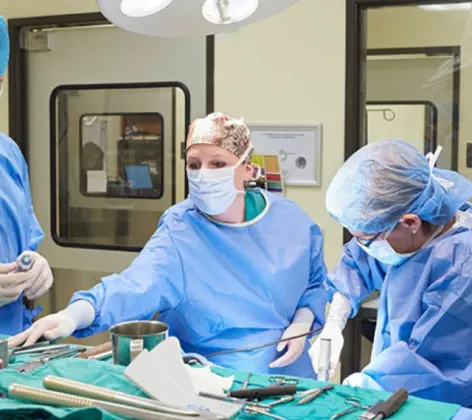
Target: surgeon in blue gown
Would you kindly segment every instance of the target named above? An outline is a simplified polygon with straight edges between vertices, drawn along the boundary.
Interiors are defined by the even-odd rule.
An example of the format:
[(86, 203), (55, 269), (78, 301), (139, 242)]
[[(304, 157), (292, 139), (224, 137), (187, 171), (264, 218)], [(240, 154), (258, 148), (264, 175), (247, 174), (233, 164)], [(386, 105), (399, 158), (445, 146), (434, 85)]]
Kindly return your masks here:
[[(244, 185), (253, 178), (254, 168), (249, 163), (252, 150), (248, 128), (243, 122), (215, 112), (203, 119), (198, 119), (191, 125), (187, 145), (187, 165), (190, 193), (189, 199), (169, 209), (160, 220), (158, 229), (129, 268), (121, 273), (106, 277), (91, 290), (76, 293), (65, 310), (39, 321), (28, 331), (12, 339), (10, 345), (30, 344), (43, 335), (48, 338), (66, 337), (75, 331), (75, 336), (84, 337), (106, 330), (116, 323), (131, 320), (149, 320), (159, 310), (159, 319), (169, 325), (171, 334), (179, 338), (184, 351), (205, 355), (215, 352), (258, 345), (303, 334), (323, 325), (326, 300), (325, 282), (326, 274), (322, 250), (322, 234), (319, 227), (293, 202), (261, 190), (245, 190)], [(219, 356), (209, 361), (230, 368), (247, 371), (285, 373), (302, 376), (313, 376), (308, 350), (308, 340), (304, 337), (262, 349)]]
[[(423, 398), (459, 404), (467, 407), (472, 405), (472, 215), (468, 202), (472, 194), (472, 182), (455, 172), (433, 168), (438, 155), (425, 157), (412, 146), (401, 141), (385, 140), (363, 147), (348, 160), (337, 173), (327, 191), (327, 208), (330, 214), (352, 233), (353, 239), (346, 245), (339, 266), (329, 276), (328, 286), (332, 305), (321, 337), (332, 339), (334, 349), (331, 364), (333, 371), (338, 362), (342, 344), (342, 331), (349, 316), (355, 316), (362, 301), (374, 290), (380, 290), (378, 317), (371, 362), (362, 371), (347, 378), (345, 384), (384, 390), (392, 392), (399, 388), (405, 388), (413, 395)], [(316, 343), (310, 351), (315, 371), (319, 369), (319, 349)]]
[[(52, 273), (45, 258), (35, 252), (44, 236), (33, 211), (28, 176), (27, 166), (19, 148), (14, 141), (4, 134), (0, 132), (0, 335), (10, 335), (17, 334), (30, 327), (34, 316), (42, 309), (38, 306), (35, 311), (28, 310), (23, 303), (23, 297), (33, 300), (47, 292), (53, 283)], [(5, 75), (7, 69), (9, 56), (9, 43), (7, 26), (4, 18), (0, 16), (0, 96), (3, 91)], [(27, 252), (33, 264), (29, 270), (22, 272), (18, 272), (17, 259)]]

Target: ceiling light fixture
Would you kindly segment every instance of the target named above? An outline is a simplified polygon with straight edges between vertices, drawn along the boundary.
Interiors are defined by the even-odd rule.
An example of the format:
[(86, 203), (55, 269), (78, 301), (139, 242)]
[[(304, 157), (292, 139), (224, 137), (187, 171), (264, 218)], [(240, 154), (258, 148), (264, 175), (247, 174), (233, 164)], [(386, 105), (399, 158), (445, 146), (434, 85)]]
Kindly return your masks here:
[(121, 5), (121, 10), (123, 14), (127, 16), (136, 18), (148, 16), (159, 12), (168, 6), (173, 0), (122, 0)]
[(248, 18), (254, 14), (259, 6), (259, 0), (206, 0), (202, 8), (202, 13), (206, 20), (215, 24), (230, 24), (242, 21)]
[(422, 9), (426, 11), (458, 11), (469, 10), (471, 9), (472, 3), (470, 2), (464, 2), (460, 3), (452, 3), (442, 4), (430, 5), (418, 6)]

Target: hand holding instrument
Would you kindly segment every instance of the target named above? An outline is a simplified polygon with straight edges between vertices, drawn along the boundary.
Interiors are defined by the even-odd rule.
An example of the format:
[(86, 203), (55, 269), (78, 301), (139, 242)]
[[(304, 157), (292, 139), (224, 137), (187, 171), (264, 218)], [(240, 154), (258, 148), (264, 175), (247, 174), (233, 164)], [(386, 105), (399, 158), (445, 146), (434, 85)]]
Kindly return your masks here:
[(228, 394), (229, 396), (234, 398), (249, 399), (262, 399), (277, 396), (293, 395), (296, 394), (297, 390), (296, 386), (292, 385), (284, 386), (280, 386), (276, 385), (278, 386), (274, 386), (263, 388), (258, 388), (243, 390), (239, 390), (233, 391)]
[(311, 390), (311, 391), (304, 394), (303, 398), (298, 401), (297, 405), (303, 405), (311, 402), (317, 398), (325, 392), (334, 388), (334, 384), (330, 384), (326, 386), (318, 389)]
[(359, 420), (380, 420), (388, 418), (394, 415), (405, 403), (408, 399), (408, 392), (404, 389), (399, 389), (390, 397), (385, 401), (380, 401), (372, 406), (365, 412), (360, 416)]
[(328, 382), (330, 375), (331, 349), (331, 339), (320, 338), (320, 369), (318, 373), (318, 381)]

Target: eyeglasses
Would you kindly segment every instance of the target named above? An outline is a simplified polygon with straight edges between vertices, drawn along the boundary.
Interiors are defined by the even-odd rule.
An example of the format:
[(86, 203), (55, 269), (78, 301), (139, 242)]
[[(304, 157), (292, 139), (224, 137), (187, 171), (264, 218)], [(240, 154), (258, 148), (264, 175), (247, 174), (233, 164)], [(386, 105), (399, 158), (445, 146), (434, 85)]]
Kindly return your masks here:
[(380, 232), (376, 234), (376, 235), (369, 239), (363, 239), (357, 238), (357, 242), (363, 246), (369, 249), (372, 244), (374, 242), (379, 238), (382, 233), (383, 232)]

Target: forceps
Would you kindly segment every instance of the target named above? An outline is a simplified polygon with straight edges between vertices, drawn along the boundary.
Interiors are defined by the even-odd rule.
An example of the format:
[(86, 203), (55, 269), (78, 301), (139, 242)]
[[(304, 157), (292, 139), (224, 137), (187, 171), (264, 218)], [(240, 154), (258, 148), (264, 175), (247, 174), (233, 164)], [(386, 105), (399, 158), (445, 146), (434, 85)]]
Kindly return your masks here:
[(359, 410), (365, 410), (369, 409), (369, 406), (366, 406), (362, 405), (360, 399), (352, 397), (353, 398), (347, 398), (345, 401), (346, 405), (347, 404), (352, 406), (338, 413), (333, 415), (330, 419), (331, 420), (335, 420), (346, 415)]

